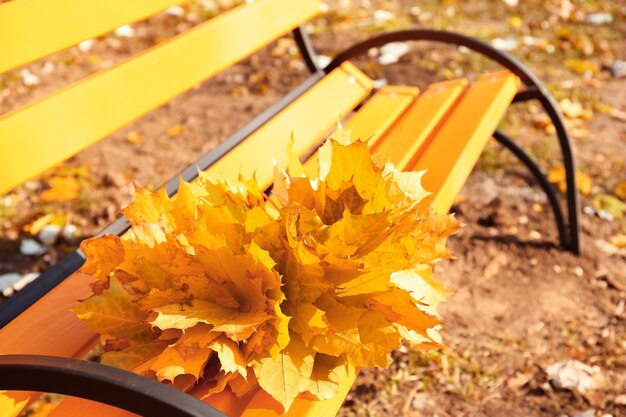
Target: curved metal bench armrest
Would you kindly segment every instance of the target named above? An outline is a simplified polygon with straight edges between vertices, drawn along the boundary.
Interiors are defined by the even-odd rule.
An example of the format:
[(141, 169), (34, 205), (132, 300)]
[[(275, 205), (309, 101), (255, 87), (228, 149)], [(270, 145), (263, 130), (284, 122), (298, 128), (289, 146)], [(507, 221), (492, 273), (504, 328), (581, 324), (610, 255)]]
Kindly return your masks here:
[[(554, 125), (561, 150), (566, 173), (568, 217), (568, 231), (566, 231), (560, 206), (552, 203), (554, 191), (548, 193), (548, 198), (554, 212), (561, 245), (564, 249), (569, 250), (576, 254), (581, 254), (580, 225), (580, 198), (576, 184), (576, 166), (573, 151), (572, 141), (565, 127), (563, 116), (556, 102), (542, 82), (527, 68), (519, 61), (505, 52), (500, 51), (483, 41), (453, 32), (428, 29), (412, 29), (385, 33), (358, 43), (338, 54), (323, 70), (328, 73), (349, 59), (366, 53), (370, 49), (394, 42), (419, 41), (431, 41), (462, 46), (493, 60), (519, 77), (526, 87), (515, 97), (514, 102), (518, 102), (533, 99), (539, 100)], [(543, 190), (553, 188), (551, 184), (546, 184), (545, 178), (539, 178), (538, 173), (544, 174), (535, 165), (535, 169), (531, 169), (532, 173), (538, 180)], [(523, 154), (522, 162), (528, 166), (531, 159), (521, 148), (516, 147), (513, 152), (518, 157)], [(507, 147), (512, 150), (510, 141), (503, 141), (501, 133), (497, 139)]]
[(123, 409), (147, 417), (226, 417), (224, 414), (207, 404), (189, 395), (158, 382), (130, 372), (93, 362), (58, 357), (35, 355), (1, 355), (0, 360), (0, 390), (22, 390), (57, 393), (96, 401)]

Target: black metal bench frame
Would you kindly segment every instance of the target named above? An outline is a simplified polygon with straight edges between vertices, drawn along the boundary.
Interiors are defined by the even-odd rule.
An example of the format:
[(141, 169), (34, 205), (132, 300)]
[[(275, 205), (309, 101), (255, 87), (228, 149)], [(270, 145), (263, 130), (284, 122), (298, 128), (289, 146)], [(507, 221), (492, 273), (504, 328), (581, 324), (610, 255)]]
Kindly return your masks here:
[[(554, 99), (543, 84), (518, 60), (484, 42), (454, 32), (419, 29), (392, 32), (380, 35), (354, 45), (339, 54), (324, 68), (318, 67), (316, 54), (303, 27), (298, 27), (292, 33), (311, 76), (281, 99), (205, 155), (189, 166), (165, 185), (170, 196), (178, 192), (179, 176), (188, 182), (198, 177), (198, 169), (205, 170), (212, 165), (313, 86), (327, 74), (345, 61), (365, 53), (369, 50), (392, 42), (429, 41), (463, 46), (496, 62), (519, 77), (525, 87), (515, 97), (512, 102), (539, 101), (555, 127), (566, 173), (566, 190), (567, 223), (556, 191), (534, 159), (530, 156), (507, 135), (497, 130), (493, 133), (493, 137), (516, 156), (528, 168), (547, 197), (553, 213), (561, 247), (577, 255), (581, 253), (580, 224), (580, 200), (576, 185), (576, 167), (571, 139), (566, 129), (563, 117)], [(36, 355), (0, 355), (0, 390), (24, 390), (59, 393), (97, 401), (149, 417), (213, 417), (224, 416), (221, 412), (191, 396), (165, 385), (129, 372), (96, 363), (73, 359)], [(76, 250), (43, 274), (40, 278), (0, 305), (0, 328), (7, 324), (82, 266), (85, 259), (80, 250)], [(120, 217), (97, 235), (108, 233), (120, 235), (130, 228), (127, 219)]]

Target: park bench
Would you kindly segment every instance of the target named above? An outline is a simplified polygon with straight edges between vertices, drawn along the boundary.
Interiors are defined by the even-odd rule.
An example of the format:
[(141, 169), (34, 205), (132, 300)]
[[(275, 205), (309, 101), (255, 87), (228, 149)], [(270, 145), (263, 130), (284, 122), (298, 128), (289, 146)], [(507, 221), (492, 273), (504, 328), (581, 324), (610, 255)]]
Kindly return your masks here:
[[(192, 182), (200, 169), (232, 176), (253, 171), (264, 188), (272, 184), (271, 158), (285, 166), (289, 139), (293, 132), (295, 152), (304, 160), (311, 156), (340, 117), (356, 137), (369, 138), (373, 151), (391, 159), (401, 170), (429, 170), (423, 179), (425, 188), (433, 192), (432, 201), (436, 211), (447, 212), (491, 136), (508, 148), (529, 168), (551, 203), (562, 248), (576, 253), (580, 251), (578, 205), (572, 149), (560, 112), (544, 86), (519, 62), (484, 43), (455, 33), (419, 29), (383, 34), (356, 45), (337, 55), (326, 68), (320, 68), (303, 25), (320, 11), (319, 0), (250, 0), (115, 66), (73, 84), (56, 93), (0, 117), (0, 195), (40, 173), (286, 34), (293, 35), (311, 76), (229, 138), (181, 172), (179, 177)], [(17, 400), (37, 397), (36, 392), (56, 392), (69, 395), (51, 416), (127, 416), (129, 412), (153, 416), (218, 416), (221, 411), (230, 416), (276, 416), (266, 395), (260, 391), (238, 399), (226, 391), (202, 401), (136, 374), (81, 360), (98, 341), (67, 308), (90, 295), (90, 288), (77, 271), (85, 259), (77, 250), (0, 306), (0, 388)], [(80, 0), (15, 0), (0, 5), (0, 74), (83, 41), (107, 33), (126, 23), (137, 21), (182, 2), (178, 0), (150, 0), (91, 2)], [(388, 86), (379, 87), (348, 60), (386, 43), (419, 40), (456, 44), (491, 58), (503, 66), (503, 71), (485, 74), (470, 85), (463, 79), (435, 83), (423, 91), (411, 86)], [(567, 217), (555, 192), (533, 159), (496, 127), (511, 103), (537, 99), (555, 124), (567, 174)], [(324, 401), (296, 400), (289, 416), (334, 416), (357, 375), (355, 369), (343, 383), (338, 397)], [(123, 234), (129, 226), (121, 217), (100, 233)], [(179, 176), (165, 184), (169, 195), (176, 194)]]

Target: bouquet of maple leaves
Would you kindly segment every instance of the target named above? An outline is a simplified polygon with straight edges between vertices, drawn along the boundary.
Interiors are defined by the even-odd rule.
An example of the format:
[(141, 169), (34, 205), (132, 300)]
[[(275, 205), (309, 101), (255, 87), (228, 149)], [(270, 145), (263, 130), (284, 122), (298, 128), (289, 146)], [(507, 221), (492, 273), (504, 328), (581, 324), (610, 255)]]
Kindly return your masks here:
[(81, 271), (95, 279), (92, 284), (93, 295), (72, 309), (105, 343), (101, 362), (152, 377), (186, 391), (193, 389), (205, 396), (229, 389), (238, 397), (261, 387), (287, 410), (296, 397), (304, 395), (326, 400), (334, 395), (351, 367), (389, 366), (392, 351), (404, 340), (414, 349), (428, 349), (440, 345), (435, 307), (447, 291), (429, 277), (428, 268), (440, 258), (450, 257), (444, 240), (460, 227), (452, 216), (433, 213), (420, 182), (422, 173), (399, 173), (391, 164), (377, 166), (365, 142), (351, 140), (349, 133), (339, 130), (319, 150), (316, 164), (305, 167), (291, 154), (288, 173), (276, 167), (272, 196), (266, 196), (254, 180), (227, 181), (203, 173), (195, 183), (181, 183), (178, 193), (170, 199), (164, 190), (154, 193), (138, 187), (133, 203), (122, 211), (132, 226), (122, 237), (108, 235), (84, 241), (81, 247), (88, 257)]

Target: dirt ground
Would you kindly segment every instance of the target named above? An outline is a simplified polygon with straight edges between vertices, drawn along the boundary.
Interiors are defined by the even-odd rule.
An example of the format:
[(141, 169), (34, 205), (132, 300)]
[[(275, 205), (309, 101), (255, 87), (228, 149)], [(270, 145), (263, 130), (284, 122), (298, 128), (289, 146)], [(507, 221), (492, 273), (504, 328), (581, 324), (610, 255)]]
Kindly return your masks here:
[[(583, 185), (583, 256), (577, 257), (558, 249), (554, 222), (544, 195), (526, 170), (495, 143), (490, 143), (452, 209), (466, 227), (449, 243), (457, 259), (437, 265), (436, 276), (455, 292), (441, 308), (447, 349), (437, 352), (398, 351), (390, 369), (364, 369), (339, 414), (343, 416), (626, 416), (626, 251), (615, 238), (626, 234), (626, 189), (622, 195), (618, 186), (626, 177), (626, 7), (622, 2), (594, 1), (449, 1), (336, 1), (328, 2), (328, 12), (314, 23), (313, 42), (320, 52), (330, 56), (356, 40), (382, 31), (417, 26), (457, 30), (501, 45), (536, 71), (560, 102), (574, 137), (578, 166), (589, 182)], [(70, 159), (63, 167), (50, 171), (7, 194), (0, 205), (0, 273), (43, 271), (75, 246), (81, 237), (91, 236), (115, 218), (117, 210), (129, 201), (132, 194), (131, 180), (154, 188), (177, 173), (302, 81), (307, 76), (290, 39), (272, 45)], [(101, 69), (210, 17), (207, 7), (194, 3), (179, 13), (162, 14), (134, 27), (132, 36), (110, 35), (96, 40), (93, 45), (70, 49), (0, 77), (0, 115)], [(391, 83), (426, 85), (432, 81), (458, 76), (472, 77), (491, 68), (489, 63), (455, 48), (418, 44), (394, 64), (382, 65), (373, 56), (358, 62), (374, 78), (385, 76)], [(561, 166), (556, 142), (537, 105), (525, 104), (512, 109), (501, 127), (515, 137), (547, 170)], [(19, 244), (28, 237), (34, 221), (47, 215), (50, 224), (71, 224), (79, 228), (76, 239), (60, 239), (41, 256), (22, 255)], [(599, 386), (594, 390), (559, 389), (547, 374), (551, 364), (573, 359), (593, 368)], [(79, 193), (66, 201), (46, 201), (41, 192), (53, 186), (55, 178), (69, 178), (79, 183)], [(612, 21), (598, 24), (588, 16), (609, 15)], [(37, 77), (37, 83), (26, 82), (29, 74)], [(235, 2), (219, 2), (224, 8)]]

